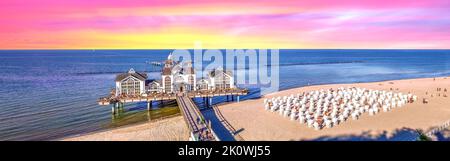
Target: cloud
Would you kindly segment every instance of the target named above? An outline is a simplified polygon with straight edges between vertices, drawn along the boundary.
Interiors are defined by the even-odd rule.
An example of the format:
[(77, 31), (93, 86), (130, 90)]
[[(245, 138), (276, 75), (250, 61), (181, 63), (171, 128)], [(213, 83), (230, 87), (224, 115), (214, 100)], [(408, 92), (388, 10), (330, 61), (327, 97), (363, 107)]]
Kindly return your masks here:
[(450, 2), (445, 0), (414, 1), (402, 0), (385, 2), (376, 0), (349, 0), (343, 1), (325, 0), (303, 1), (270, 1), (266, 0), (252, 1), (236, 1), (232, 0), (223, 2), (198, 0), (189, 1), (185, 0), (166, 1), (160, 0), (145, 1), (135, 0), (121, 1), (117, 0), (70, 0), (64, 1), (42, 0), (5, 0), (0, 2), (0, 14), (2, 18), (0, 32), (0, 48), (6, 49), (17, 48), (94, 48), (98, 47), (109, 48), (176, 48), (193, 46), (195, 41), (202, 41), (207, 47), (216, 48), (252, 46), (266, 48), (376, 48), (402, 47), (407, 46), (411, 48), (449, 48), (450, 30)]

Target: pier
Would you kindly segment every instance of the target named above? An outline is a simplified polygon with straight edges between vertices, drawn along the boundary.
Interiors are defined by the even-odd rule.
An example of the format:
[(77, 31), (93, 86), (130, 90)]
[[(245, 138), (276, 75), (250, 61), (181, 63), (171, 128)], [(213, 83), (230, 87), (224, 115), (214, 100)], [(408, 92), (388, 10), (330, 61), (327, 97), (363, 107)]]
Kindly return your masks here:
[(218, 137), (216, 136), (214, 132), (211, 128), (207, 123), (203, 116), (196, 105), (195, 104), (190, 98), (182, 94), (179, 95), (181, 96), (177, 96), (176, 100), (179, 106), (180, 110), (189, 129), (191, 133), (190, 134), (190, 140), (193, 141), (219, 141)]
[(118, 95), (117, 97), (113, 89), (111, 95), (99, 99), (98, 102), (99, 105), (108, 106), (112, 106), (112, 113), (114, 114), (118, 113), (119, 108), (123, 107), (125, 103), (138, 102), (147, 102), (147, 110), (150, 110), (153, 101), (159, 101), (176, 100), (177, 103), (183, 117), (190, 132), (190, 141), (219, 141), (219, 139), (216, 135), (212, 129), (209, 121), (205, 120), (198, 107), (192, 99), (195, 98), (200, 98), (204, 101), (207, 108), (213, 107), (212, 97), (221, 96), (226, 96), (229, 101), (239, 101), (241, 95), (245, 95), (249, 93), (247, 89), (234, 88), (232, 89), (210, 90), (185, 92), (173, 93), (165, 94), (167, 93), (159, 93), (153, 92), (141, 95)]
[[(119, 106), (123, 106), (123, 103), (138, 102), (148, 102), (150, 107), (152, 101), (159, 101), (176, 100), (178, 94), (172, 93), (157, 93), (155, 92), (142, 95), (120, 95), (116, 96), (113, 89), (110, 96), (104, 97), (98, 99), (98, 105), (108, 105)], [(198, 91), (184, 92), (185, 95), (190, 98), (202, 98), (206, 101), (207, 107), (211, 107), (212, 102), (212, 98), (218, 96), (226, 96), (233, 101), (236, 97), (236, 101), (239, 101), (241, 95), (245, 95), (249, 93), (247, 89), (234, 88), (232, 89), (212, 90)]]
[(228, 101), (239, 101), (241, 95), (247, 95), (249, 90), (236, 87), (233, 72), (222, 68), (217, 68), (211, 71), (207, 71), (207, 75), (200, 78), (196, 78), (196, 71), (193, 66), (192, 62), (188, 61), (184, 62), (172, 60), (172, 54), (170, 54), (164, 63), (158, 62), (146, 62), (156, 67), (161, 67), (161, 79), (148, 79), (147, 73), (143, 72), (138, 72), (131, 68), (128, 72), (117, 75), (115, 80), (116, 88), (111, 90), (110, 95), (99, 99), (97, 104), (107, 106), (112, 105), (111, 110), (113, 115), (119, 112), (119, 109), (123, 109), (125, 103), (136, 102), (147, 102), (147, 110), (150, 110), (153, 102), (158, 100), (162, 103), (165, 101), (176, 100), (186, 123), (191, 133), (190, 140), (197, 141), (210, 141), (219, 140), (212, 129), (209, 121), (205, 120), (199, 109), (192, 99), (201, 97), (207, 109), (213, 106), (213, 97), (222, 96), (226, 97)]

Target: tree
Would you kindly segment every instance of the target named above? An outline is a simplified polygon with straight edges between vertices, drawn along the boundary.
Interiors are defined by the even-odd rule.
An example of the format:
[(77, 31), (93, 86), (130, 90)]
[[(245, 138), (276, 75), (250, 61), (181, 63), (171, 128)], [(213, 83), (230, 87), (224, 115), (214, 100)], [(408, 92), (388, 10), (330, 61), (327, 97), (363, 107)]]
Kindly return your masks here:
[(426, 134), (424, 134), (422, 130), (418, 129), (416, 130), (419, 135), (417, 139), (417, 141), (432, 141), (431, 137), (430, 139)]

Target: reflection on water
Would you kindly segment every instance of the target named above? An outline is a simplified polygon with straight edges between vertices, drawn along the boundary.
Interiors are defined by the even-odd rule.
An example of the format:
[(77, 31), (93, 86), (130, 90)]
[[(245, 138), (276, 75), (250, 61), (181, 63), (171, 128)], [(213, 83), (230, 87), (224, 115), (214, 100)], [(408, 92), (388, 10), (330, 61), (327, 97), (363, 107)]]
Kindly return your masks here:
[(111, 114), (111, 123), (106, 125), (105, 124), (106, 128), (118, 127), (126, 125), (138, 123), (162, 118), (175, 116), (181, 113), (175, 101), (170, 101), (162, 103), (154, 103), (150, 111), (146, 110), (146, 103), (140, 103), (128, 104), (130, 105), (125, 104), (124, 108), (119, 110), (118, 114)]

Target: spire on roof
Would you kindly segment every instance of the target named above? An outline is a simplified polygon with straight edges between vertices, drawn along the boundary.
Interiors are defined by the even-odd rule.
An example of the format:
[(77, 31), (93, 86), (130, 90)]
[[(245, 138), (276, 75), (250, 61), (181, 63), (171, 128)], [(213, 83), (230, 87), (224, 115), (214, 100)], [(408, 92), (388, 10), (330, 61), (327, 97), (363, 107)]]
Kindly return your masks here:
[(134, 69), (132, 68), (130, 68), (128, 72), (129, 73), (136, 73)]
[(170, 60), (172, 60), (172, 56), (173, 58), (172, 53), (170, 53), (167, 59)]

